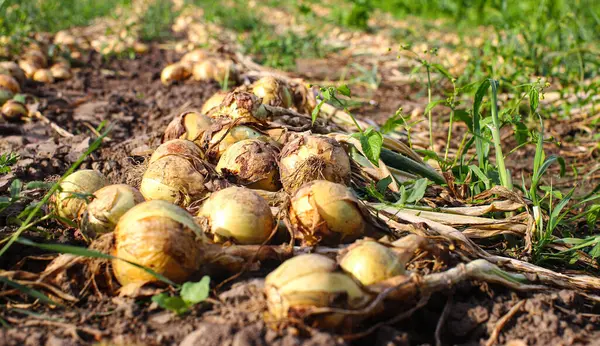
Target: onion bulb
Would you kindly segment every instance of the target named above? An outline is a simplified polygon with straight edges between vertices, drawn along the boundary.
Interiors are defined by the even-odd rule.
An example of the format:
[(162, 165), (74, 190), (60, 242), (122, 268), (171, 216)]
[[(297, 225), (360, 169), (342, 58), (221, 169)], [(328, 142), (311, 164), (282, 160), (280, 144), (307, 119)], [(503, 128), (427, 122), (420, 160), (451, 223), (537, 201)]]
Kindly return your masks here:
[(211, 118), (201, 113), (193, 111), (189, 111), (181, 114), (172, 120), (165, 131), (164, 140), (169, 140), (179, 138), (191, 141), (199, 141), (206, 130), (210, 128), (212, 124)]
[(39, 68), (45, 68), (48, 66), (46, 57), (40, 50), (34, 49), (30, 49), (24, 56), (24, 60), (31, 62), (31, 63)]
[(224, 128), (215, 133), (210, 140), (210, 147), (216, 147), (215, 153), (216, 159), (220, 158), (225, 151), (232, 145), (240, 141), (248, 139), (262, 139), (268, 142), (268, 137), (256, 130), (250, 127), (242, 125), (238, 125), (230, 128)]
[(165, 85), (169, 85), (176, 81), (181, 81), (186, 79), (191, 75), (190, 71), (186, 65), (179, 63), (175, 63), (167, 66), (162, 70), (161, 75), (161, 82)]
[(136, 205), (140, 203), (144, 202), (144, 198), (138, 190), (125, 184), (119, 184), (106, 186), (98, 190), (94, 194), (94, 200), (88, 204), (86, 208), (82, 208), (79, 220), (80, 229), (87, 235), (94, 236), (105, 233), (112, 232), (121, 216)]
[(25, 83), (26, 77), (25, 73), (18, 65), (18, 64), (12, 61), (2, 61), (4, 62), (0, 62), (0, 70), (4, 70), (5, 71), (18, 81), (19, 84), (22, 85)]
[(260, 103), (260, 99), (253, 94), (241, 91), (235, 91), (226, 95), (219, 108), (210, 114), (211, 117), (223, 117), (239, 121), (243, 121), (247, 123), (255, 123), (259, 122), (261, 123), (267, 120), (267, 112), (263, 104)]
[(195, 144), (189, 141), (179, 139), (175, 139), (164, 143), (158, 147), (149, 160), (149, 164), (142, 178), (140, 191), (147, 200), (165, 200), (178, 205), (187, 206), (191, 203), (203, 197), (207, 192), (207, 188), (204, 184), (208, 182), (209, 171), (201, 159), (201, 151)]
[(199, 49), (194, 49), (183, 56), (180, 61), (183, 63), (194, 64), (200, 63), (201, 62), (209, 57), (209, 55), (205, 50)]
[(281, 179), (284, 187), (288, 192), (293, 192), (303, 184), (313, 180), (322, 179), (338, 183), (348, 183), (351, 174), (350, 161), (348, 156), (341, 144), (332, 138), (314, 135), (302, 135), (286, 144), (283, 148), (281, 153), (280, 168)]
[(7, 120), (12, 121), (18, 121), (23, 119), (27, 117), (29, 112), (24, 104), (15, 100), (7, 100), (1, 108), (0, 112)]
[[(309, 314), (312, 308), (335, 307), (347, 309), (358, 309), (366, 306), (371, 300), (371, 296), (364, 291), (353, 279), (342, 273), (334, 272), (336, 268), (336, 262), (324, 256), (316, 254), (303, 254), (286, 261), (265, 278), (265, 289), (269, 318), (276, 320), (283, 320), (292, 317), (303, 317)], [(317, 314), (312, 325), (323, 328), (338, 328), (347, 320), (345, 315), (339, 313)]]
[(340, 267), (355, 278), (362, 284), (366, 286), (385, 280), (394, 276), (400, 275), (405, 272), (405, 264), (400, 260), (400, 256), (394, 251), (386, 246), (376, 241), (365, 239), (354, 244), (340, 257)]
[[(199, 267), (202, 261), (201, 247), (202, 243), (202, 233), (192, 216), (183, 209), (165, 201), (149, 201), (137, 205), (125, 213), (119, 220), (115, 229), (115, 247), (113, 253), (115, 257), (147, 267), (173, 281), (178, 283), (186, 281)], [(113, 259), (112, 265), (115, 276), (122, 286), (121, 294), (130, 292), (149, 282), (156, 282), (157, 278), (144, 270), (121, 260)]]
[(53, 208), (57, 215), (69, 220), (75, 220), (83, 206), (85, 206), (85, 201), (79, 196), (73, 194), (92, 194), (107, 184), (106, 178), (99, 172), (94, 170), (79, 170), (66, 177), (60, 184), (61, 192), (54, 194), (52, 202)]
[(52, 73), (49, 69), (40, 69), (36, 71), (35, 72), (32, 77), (33, 80), (44, 83), (53, 83), (54, 81), (54, 77)]
[(225, 98), (228, 93), (227, 91), (220, 90), (210, 97), (203, 105), (201, 109), (201, 113), (204, 114), (208, 114), (210, 110), (216, 107), (220, 106), (220, 105)]
[(58, 45), (71, 46), (75, 45), (76, 41), (76, 37), (67, 31), (63, 30), (56, 33), (53, 40), (54, 44)]
[(213, 59), (207, 59), (198, 63), (194, 64), (192, 72), (194, 80), (199, 81), (207, 81), (214, 80), (220, 83), (225, 83), (226, 80), (229, 85), (234, 85), (237, 78), (237, 72), (234, 64), (230, 61), (220, 61)]
[(20, 60), (18, 63), (19, 67), (23, 70), (25, 74), (28, 78), (32, 78), (35, 72), (43, 67), (40, 66), (35, 64), (35, 63), (28, 60)]
[(271, 76), (266, 76), (256, 81), (252, 86), (252, 93), (262, 99), (263, 104), (288, 108), (293, 106), (292, 96), (288, 88), (275, 78)]
[(294, 234), (296, 238), (301, 239), (307, 244), (312, 245), (322, 242), (326, 244), (336, 245), (340, 243), (352, 241), (364, 234), (366, 227), (366, 222), (360, 209), (358, 200), (346, 186), (323, 180), (318, 180), (306, 184), (297, 191), (291, 201), (289, 213), (291, 222), (294, 227)]
[(220, 243), (230, 240), (239, 244), (261, 244), (267, 240), (275, 226), (271, 210), (267, 202), (259, 195), (255, 192), (246, 188), (233, 186), (213, 193), (208, 200), (203, 203), (198, 215), (206, 220), (208, 224), (209, 233), (215, 242)]
[(280, 185), (277, 159), (278, 155), (276, 148), (258, 139), (247, 139), (236, 143), (230, 146), (222, 155), (216, 167), (217, 172), (239, 185), (243, 185), (252, 189), (258, 189), (270, 191), (278, 191)]
[(62, 80), (67, 80), (69, 79), (73, 76), (69, 67), (64, 65), (64, 64), (59, 63), (54, 65), (50, 68), (50, 72), (53, 78), (55, 79)]
[(2, 88), (10, 91), (14, 94), (19, 93), (21, 90), (20, 86), (17, 80), (10, 75), (4, 74), (0, 74), (0, 88)]

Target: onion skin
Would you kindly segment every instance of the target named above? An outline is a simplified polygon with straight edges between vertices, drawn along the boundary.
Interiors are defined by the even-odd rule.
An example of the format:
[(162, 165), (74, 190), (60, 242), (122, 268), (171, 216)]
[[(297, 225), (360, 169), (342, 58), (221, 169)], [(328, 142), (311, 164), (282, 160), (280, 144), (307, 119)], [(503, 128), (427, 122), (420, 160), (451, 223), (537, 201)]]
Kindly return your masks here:
[(205, 131), (209, 129), (212, 125), (212, 119), (205, 115), (194, 111), (189, 111), (181, 114), (172, 120), (165, 131), (164, 140), (170, 140), (180, 138), (195, 142), (199, 145)]
[(191, 74), (188, 68), (183, 64), (177, 63), (169, 65), (164, 68), (161, 73), (161, 82), (165, 85), (169, 85), (177, 81), (181, 81), (187, 79)]
[[(115, 229), (115, 248), (112, 254), (118, 258), (130, 261), (149, 268), (171, 280), (178, 283), (185, 282), (199, 267), (203, 260), (202, 256), (201, 247), (203, 240), (199, 226), (194, 222), (193, 217), (183, 209), (165, 201), (148, 201), (135, 206), (122, 216)], [(131, 292), (147, 283), (158, 281), (155, 277), (142, 269), (120, 260), (114, 259), (112, 265), (115, 276), (122, 286), (121, 295)]]
[(71, 174), (62, 181), (60, 185), (62, 192), (53, 195), (52, 202), (53, 208), (57, 215), (66, 219), (73, 220), (77, 217), (82, 207), (85, 207), (85, 200), (76, 197), (71, 193), (86, 194), (92, 194), (101, 188), (107, 185), (107, 180), (100, 172), (93, 170), (80, 170)]
[(53, 78), (59, 80), (67, 80), (72, 78), (72, 74), (70, 68), (62, 64), (55, 64), (50, 68), (50, 72)]
[(200, 112), (203, 114), (209, 114), (210, 111), (214, 108), (219, 107), (225, 98), (228, 93), (227, 91), (222, 91), (222, 90), (217, 92), (208, 99), (203, 105)]
[(48, 62), (46, 56), (40, 51), (36, 49), (30, 49), (24, 56), (24, 60), (30, 61), (31, 63), (39, 68), (45, 68), (48, 66)]
[(236, 143), (230, 146), (221, 157), (216, 167), (217, 172), (231, 181), (239, 185), (243, 185), (251, 189), (257, 189), (269, 191), (278, 191), (280, 187), (278, 165), (277, 159), (278, 155), (276, 148), (258, 139), (247, 139)]
[(82, 208), (81, 216), (79, 218), (80, 229), (86, 234), (95, 237), (95, 236), (113, 231), (121, 216), (136, 205), (144, 202), (144, 198), (138, 190), (125, 184), (118, 184), (103, 187), (94, 193), (94, 200), (88, 204), (86, 208)]
[(43, 67), (39, 66), (41, 65), (36, 65), (36, 64), (28, 60), (20, 60), (18, 64), (20, 68), (24, 71), (25, 75), (29, 78), (32, 78), (35, 72)]
[(264, 123), (267, 119), (267, 113), (265, 108), (258, 97), (250, 93), (239, 91), (235, 91), (226, 95), (219, 108), (212, 111), (209, 115), (212, 117), (222, 117), (246, 123)]
[(16, 79), (19, 84), (22, 85), (24, 84), (26, 80), (26, 76), (24, 71), (18, 66), (18, 64), (12, 61), (2, 61), (4, 62), (0, 62), (0, 69), (6, 70), (14, 79)]
[(158, 147), (154, 152), (150, 158), (149, 161), (150, 164), (160, 159), (170, 155), (174, 155), (184, 157), (189, 159), (190, 161), (199, 162), (201, 163), (201, 159), (203, 154), (199, 147), (192, 142), (188, 140), (182, 139), (174, 139), (165, 142)]
[(346, 186), (322, 180), (317, 180), (307, 184), (298, 190), (292, 199), (289, 212), (291, 222), (294, 227), (294, 236), (308, 245), (314, 245), (321, 242), (330, 245), (353, 241), (365, 233), (367, 224), (359, 207), (359, 201)]
[(180, 61), (183, 63), (192, 64), (200, 63), (201, 62), (209, 57), (209, 54), (204, 50), (200, 49), (196, 49), (187, 53), (182, 57)]
[(396, 252), (382, 244), (374, 240), (369, 240), (365, 239), (354, 244), (341, 257), (339, 261), (342, 269), (360, 282), (363, 286), (368, 286), (405, 273), (405, 264)]
[(266, 76), (256, 81), (252, 86), (252, 93), (261, 99), (263, 104), (280, 107), (289, 108), (293, 106), (293, 101), (290, 92), (284, 84), (284, 83), (271, 76)]
[(14, 94), (20, 93), (21, 89), (19, 83), (12, 75), (0, 74), (0, 88), (2, 88), (10, 91)]
[[(265, 278), (265, 292), (267, 297), (268, 317), (272, 320), (286, 320), (290, 317), (303, 318), (309, 315), (312, 308), (337, 307), (349, 309), (356, 309), (366, 306), (372, 299), (352, 278), (342, 273), (333, 272), (336, 268), (335, 262), (326, 257), (315, 254), (297, 256), (285, 262)], [(352, 322), (352, 317), (337, 313), (315, 315), (311, 324), (316, 327), (332, 329), (347, 325)]]
[(7, 100), (1, 108), (0, 112), (7, 120), (12, 121), (19, 121), (27, 117), (29, 113), (27, 107), (22, 103), (15, 100)]
[(240, 141), (248, 139), (259, 139), (268, 141), (268, 137), (256, 130), (250, 127), (242, 125), (238, 125), (230, 128), (224, 128), (215, 133), (210, 140), (210, 146), (215, 148), (211, 154), (218, 160), (226, 150), (232, 145)]
[(235, 84), (237, 77), (237, 72), (234, 64), (230, 61), (220, 61), (213, 59), (207, 59), (193, 65), (192, 75), (195, 81), (207, 81), (214, 80), (220, 83), (224, 83), (227, 78), (227, 84), (231, 85)]
[(245, 245), (260, 244), (264, 243), (269, 237), (275, 226), (274, 220), (269, 206), (267, 202), (255, 192), (249, 189), (240, 187), (230, 187), (213, 193), (210, 197), (202, 206), (198, 214), (198, 216), (206, 219), (208, 223), (209, 233), (217, 243), (221, 243), (231, 240), (236, 243)]
[(292, 193), (302, 185), (313, 180), (322, 179), (337, 183), (348, 184), (351, 173), (350, 161), (348, 156), (341, 144), (334, 139), (328, 137), (313, 135), (302, 135), (286, 144), (281, 151), (280, 168), (280, 174), (283, 185), (287, 192)]
[(53, 75), (49, 69), (39, 69), (33, 74), (32, 79), (36, 81), (49, 84), (54, 83), (55, 80)]

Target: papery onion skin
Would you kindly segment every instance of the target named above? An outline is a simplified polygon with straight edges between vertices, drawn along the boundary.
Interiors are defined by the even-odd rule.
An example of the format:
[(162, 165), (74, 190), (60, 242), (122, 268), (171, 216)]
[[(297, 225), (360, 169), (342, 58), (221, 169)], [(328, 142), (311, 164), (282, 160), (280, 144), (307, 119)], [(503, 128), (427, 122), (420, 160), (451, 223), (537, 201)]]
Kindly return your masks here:
[(144, 198), (138, 190), (125, 184), (107, 185), (94, 193), (94, 200), (88, 204), (86, 208), (82, 208), (79, 223), (81, 231), (90, 236), (95, 236), (113, 231), (121, 216), (136, 205), (144, 202)]
[(62, 64), (55, 64), (50, 68), (50, 72), (53, 78), (59, 80), (67, 80), (72, 78), (72, 74), (70, 68)]
[(203, 61), (195, 64), (194, 63), (192, 72), (194, 80), (199, 81), (207, 81), (214, 80), (220, 83), (224, 83), (226, 82), (230, 85), (235, 84), (237, 77), (237, 72), (234, 64), (230, 61), (220, 61), (213, 59), (207, 59)]
[(0, 62), (0, 70), (5, 70), (20, 84), (18, 85), (23, 85), (24, 82), (25, 84), (26, 77), (25, 73), (18, 65), (18, 64), (12, 61), (2, 61), (4, 62)]
[(246, 123), (264, 123), (267, 119), (267, 112), (264, 106), (260, 101), (260, 99), (253, 94), (241, 91), (235, 91), (226, 95), (219, 108), (211, 112), (210, 116), (226, 118)]
[(14, 94), (20, 93), (21, 89), (19, 83), (15, 78), (10, 75), (4, 74), (0, 74), (0, 88), (6, 89), (10, 91)]
[(253, 94), (261, 98), (263, 104), (267, 104), (273, 106), (288, 108), (293, 106), (293, 101), (290, 92), (284, 84), (271, 76), (266, 76), (256, 81), (252, 86), (252, 90)]
[(243, 185), (249, 188), (270, 191), (278, 191), (280, 187), (278, 165), (277, 159), (278, 155), (276, 148), (258, 139), (247, 139), (236, 143), (230, 146), (223, 154), (220, 158), (216, 168), (219, 173), (238, 185)]
[(306, 184), (299, 189), (292, 198), (289, 211), (290, 220), (294, 228), (294, 236), (310, 246), (320, 242), (333, 245), (352, 241), (365, 234), (367, 223), (358, 205), (359, 201), (346, 186), (323, 180), (318, 180)]
[(54, 83), (55, 80), (53, 75), (49, 69), (39, 69), (33, 74), (32, 79), (36, 81), (49, 84)]
[(337, 264), (334, 260), (325, 256), (317, 254), (301, 254), (287, 260), (280, 265), (273, 271), (266, 276), (265, 280), (265, 284), (270, 286), (281, 287), (295, 279), (302, 276), (317, 272), (332, 272), (336, 270)]
[[(173, 281), (178, 283), (185, 282), (199, 267), (203, 260), (201, 249), (203, 241), (200, 228), (194, 221), (193, 217), (183, 209), (165, 201), (156, 200), (142, 203), (132, 208), (121, 217), (115, 229), (115, 248), (113, 252), (113, 256), (147, 267)], [(136, 288), (150, 282), (159, 281), (156, 277), (142, 269), (120, 260), (112, 259), (112, 265), (115, 276), (125, 290), (128, 286)]]
[(196, 49), (187, 53), (182, 57), (180, 61), (183, 63), (194, 64), (199, 63), (208, 58), (209, 56), (208, 52), (204, 50), (200, 49)]
[(250, 127), (242, 125), (238, 125), (230, 128), (224, 128), (215, 133), (210, 140), (210, 146), (215, 148), (213, 155), (218, 160), (226, 150), (232, 145), (240, 141), (248, 139), (260, 139), (268, 141), (268, 137), (260, 132)]
[(292, 193), (302, 185), (313, 180), (322, 179), (337, 183), (348, 184), (351, 173), (350, 160), (342, 145), (334, 139), (328, 137), (313, 135), (302, 135), (288, 142), (282, 149), (280, 163), (280, 174), (283, 185), (287, 192)]
[(164, 140), (170, 140), (180, 138), (199, 143), (204, 132), (210, 129), (212, 122), (211, 118), (201, 113), (194, 111), (187, 111), (173, 119), (165, 131)]
[(203, 105), (200, 112), (203, 114), (209, 114), (209, 113), (213, 108), (218, 107), (219, 107), (222, 102), (225, 98), (228, 93), (227, 91), (220, 90), (210, 97)]
[(176, 81), (181, 81), (187, 79), (191, 74), (188, 68), (183, 64), (177, 63), (169, 65), (164, 68), (161, 73), (161, 82), (165, 85), (169, 85)]
[(188, 159), (191, 161), (200, 162), (203, 154), (199, 147), (192, 142), (188, 140), (182, 139), (172, 139), (161, 144), (154, 152), (151, 156), (149, 160), (149, 165), (156, 161), (167, 156), (172, 155), (180, 156)]
[(107, 180), (100, 172), (93, 170), (79, 170), (66, 177), (60, 184), (62, 191), (57, 193), (53, 197), (52, 202), (53, 208), (57, 215), (69, 220), (75, 220), (80, 211), (86, 204), (82, 198), (75, 197), (72, 193), (85, 194), (92, 194), (101, 188), (107, 185)]
[(7, 100), (1, 108), (0, 112), (7, 120), (12, 121), (20, 121), (28, 116), (28, 111), (26, 106), (20, 102), (13, 100)]
[(20, 60), (18, 63), (19, 67), (23, 70), (25, 74), (28, 78), (32, 78), (35, 72), (43, 67), (40, 66), (35, 64), (35, 63), (28, 60)]
[(364, 240), (352, 245), (340, 259), (340, 265), (343, 270), (351, 275), (363, 285), (367, 286), (405, 273), (405, 263), (400, 262), (400, 257), (393, 250), (374, 240)]
[(230, 187), (213, 193), (208, 200), (204, 202), (197, 216), (205, 218), (208, 222), (209, 229), (214, 241), (219, 243), (231, 240), (236, 243), (241, 244), (261, 244), (268, 239), (275, 226), (274, 220), (268, 203), (261, 197), (253, 191), (249, 189), (240, 187)]

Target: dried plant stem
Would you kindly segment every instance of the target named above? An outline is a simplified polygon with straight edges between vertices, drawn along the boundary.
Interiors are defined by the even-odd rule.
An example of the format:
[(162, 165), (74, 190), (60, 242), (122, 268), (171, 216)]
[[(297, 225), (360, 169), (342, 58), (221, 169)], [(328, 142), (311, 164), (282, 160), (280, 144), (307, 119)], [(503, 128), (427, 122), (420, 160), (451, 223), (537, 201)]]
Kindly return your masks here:
[(500, 333), (500, 332), (504, 326), (518, 311), (525, 303), (525, 300), (521, 300), (510, 309), (507, 314), (504, 315), (496, 324), (493, 331), (490, 336), (487, 342), (486, 341), (486, 346), (491, 346), (495, 344)]

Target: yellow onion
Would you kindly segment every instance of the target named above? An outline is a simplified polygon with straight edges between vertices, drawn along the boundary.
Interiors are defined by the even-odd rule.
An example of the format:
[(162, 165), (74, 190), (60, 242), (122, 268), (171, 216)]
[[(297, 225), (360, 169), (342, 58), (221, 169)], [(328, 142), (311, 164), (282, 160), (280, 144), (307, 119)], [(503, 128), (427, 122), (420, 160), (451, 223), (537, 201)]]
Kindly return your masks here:
[(281, 151), (280, 172), (282, 182), (285, 189), (290, 192), (294, 192), (298, 187), (307, 182), (318, 179), (323, 179), (338, 183), (348, 183), (351, 174), (350, 161), (348, 156), (341, 144), (332, 138), (315, 135), (302, 135), (286, 144)]
[(219, 108), (213, 110), (210, 114), (211, 117), (222, 117), (250, 123), (261, 123), (267, 120), (267, 112), (264, 106), (257, 97), (253, 94), (241, 91), (235, 91), (226, 95)]
[(209, 198), (202, 206), (197, 216), (205, 218), (208, 223), (209, 233), (215, 242), (223, 242), (230, 240), (239, 244), (261, 244), (266, 241), (273, 230), (275, 226), (271, 210), (267, 202), (259, 195), (255, 192), (249, 189), (241, 187), (230, 187), (213, 193)]
[(81, 215), (79, 219), (80, 228), (85, 234), (93, 236), (113, 231), (121, 216), (136, 205), (140, 203), (144, 202), (144, 198), (138, 190), (125, 184), (119, 184), (106, 186), (98, 190), (94, 194), (94, 200), (81, 210)]
[(43, 67), (40, 66), (35, 64), (35, 63), (28, 60), (20, 60), (18, 63), (19, 67), (23, 70), (25, 74), (28, 78), (32, 78), (35, 72)]
[(144, 43), (135, 41), (132, 47), (135, 53), (138, 54), (146, 54), (149, 50), (150, 49), (149, 45), (148, 45)]
[[(342, 273), (335, 272), (336, 262), (319, 254), (306, 254), (297, 256), (286, 261), (265, 278), (265, 290), (269, 317), (274, 320), (286, 320), (291, 317), (298, 318), (303, 318), (314, 308), (334, 307), (346, 309), (357, 309), (365, 307), (372, 299), (353, 279)], [(317, 314), (311, 324), (323, 328), (336, 328), (341, 326), (352, 318), (351, 314), (347, 316), (340, 313)]]
[[(72, 75), (70, 68), (61, 63), (53, 65), (50, 69), (50, 73), (54, 79), (63, 80), (71, 79)], [(36, 74), (38, 73), (37, 71)], [(35, 79), (35, 74), (34, 77)]]
[(352, 245), (340, 258), (340, 265), (343, 270), (350, 274), (362, 284), (366, 286), (385, 280), (398, 275), (404, 274), (405, 270), (405, 263), (402, 262), (399, 255), (394, 251), (386, 246), (374, 240), (364, 240)]
[(22, 103), (15, 100), (7, 100), (1, 108), (0, 112), (7, 120), (12, 121), (18, 121), (23, 119), (27, 117), (29, 113), (26, 106)]
[(187, 206), (203, 197), (208, 191), (205, 184), (209, 182), (209, 170), (200, 158), (201, 152), (193, 142), (177, 139), (162, 144), (155, 152), (150, 159), (149, 164), (142, 178), (140, 191), (147, 200), (165, 200), (181, 206)]
[(191, 141), (199, 141), (206, 130), (210, 129), (212, 122), (211, 118), (201, 113), (193, 111), (188, 111), (181, 114), (172, 120), (165, 131), (164, 140), (169, 140), (179, 138)]
[(80, 194), (92, 194), (107, 184), (106, 178), (100, 172), (93, 170), (79, 170), (66, 177), (60, 184), (61, 191), (53, 196), (53, 207), (57, 215), (69, 220), (74, 220), (78, 215), (82, 207), (85, 207), (85, 201), (79, 196), (74, 196), (73, 193)]
[(40, 69), (36, 71), (35, 72), (32, 77), (33, 80), (44, 83), (53, 83), (54, 79), (53, 75), (49, 69)]
[(215, 133), (212, 137), (210, 141), (210, 145), (216, 147), (215, 153), (216, 159), (220, 158), (223, 153), (232, 145), (242, 140), (249, 139), (262, 139), (268, 142), (268, 137), (256, 130), (250, 127), (242, 125), (238, 125), (230, 128), (224, 128)]
[(266, 76), (256, 81), (252, 86), (252, 93), (262, 99), (263, 104), (288, 108), (293, 106), (292, 96), (288, 88), (281, 82), (271, 76)]
[(297, 191), (292, 199), (289, 212), (290, 221), (294, 227), (295, 238), (302, 239), (304, 243), (311, 245), (321, 242), (334, 245), (344, 242), (352, 241), (364, 234), (367, 224), (359, 206), (359, 201), (346, 186), (323, 180), (317, 180), (306, 184)]
[(165, 85), (169, 85), (176, 81), (181, 81), (186, 79), (190, 77), (190, 72), (186, 65), (179, 63), (176, 63), (169, 65), (164, 68), (161, 73), (161, 82)]
[(6, 102), (10, 100), (14, 97), (14, 93), (12, 91), (2, 88), (0, 88), (0, 105), (2, 105)]
[(24, 56), (24, 60), (31, 62), (34, 65), (39, 67), (40, 68), (44, 68), (48, 66), (47, 63), (47, 59), (45, 55), (39, 50), (35, 49), (30, 49)]
[[(165, 201), (149, 201), (137, 205), (129, 210), (119, 220), (115, 229), (115, 247), (113, 253), (117, 258), (127, 260), (151, 269), (156, 272), (175, 282), (185, 282), (199, 267), (202, 261), (202, 254), (201, 250), (202, 240), (201, 230), (194, 220), (192, 216), (183, 209)], [(130, 292), (147, 283), (159, 281), (156, 277), (142, 269), (120, 260), (114, 258), (112, 265), (115, 276), (122, 286), (121, 293)]]
[(17, 80), (10, 75), (2, 74), (0, 74), (0, 88), (2, 88), (10, 91), (14, 94), (19, 93), (21, 90), (20, 86)]
[(209, 57), (209, 54), (204, 50), (200, 49), (196, 49), (187, 53), (182, 57), (180, 61), (184, 63), (192, 64), (193, 65), (201, 62)]
[(76, 39), (74, 35), (65, 30), (60, 31), (55, 34), (53, 42), (57, 45), (70, 46), (71, 46), (75, 45), (76, 41)]
[(4, 62), (0, 62), (0, 70), (5, 70), (9, 74), (15, 79), (16, 79), (19, 84), (22, 85), (25, 83), (26, 77), (25, 73), (18, 65), (18, 64), (12, 61), (2, 61)]
[(207, 59), (193, 65), (193, 70), (192, 72), (194, 80), (199, 81), (205, 81), (214, 80), (220, 83), (224, 83), (227, 79), (228, 84), (230, 85), (234, 84), (237, 78), (237, 72), (234, 64), (230, 61), (220, 61), (213, 59)]
[(280, 185), (277, 159), (278, 155), (276, 148), (258, 139), (246, 139), (238, 142), (230, 146), (221, 156), (216, 168), (219, 173), (239, 185), (243, 185), (252, 189), (258, 189), (270, 191), (275, 191), (279, 190)]
[(220, 106), (220, 105), (225, 98), (228, 93), (229, 92), (225, 91), (222, 90), (217, 92), (206, 101), (203, 105), (201, 109), (201, 113), (204, 114), (208, 114), (210, 110), (216, 107)]

